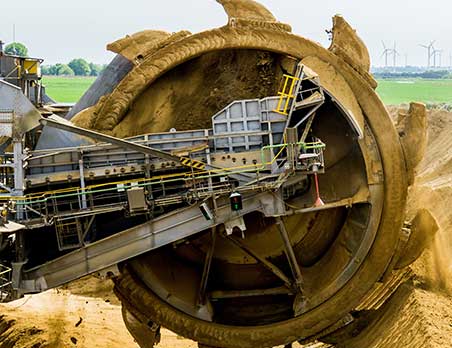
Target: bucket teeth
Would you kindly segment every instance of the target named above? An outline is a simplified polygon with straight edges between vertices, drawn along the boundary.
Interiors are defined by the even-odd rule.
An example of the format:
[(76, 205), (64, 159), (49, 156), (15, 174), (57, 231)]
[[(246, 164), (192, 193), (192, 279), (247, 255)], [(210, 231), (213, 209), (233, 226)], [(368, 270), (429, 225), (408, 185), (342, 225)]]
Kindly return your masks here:
[(139, 65), (142, 61), (163, 47), (173, 42), (181, 39), (192, 34), (188, 31), (183, 30), (176, 33), (171, 34), (164, 31), (156, 30), (145, 30), (132, 35), (129, 35), (107, 45), (107, 50), (121, 55), (127, 59), (135, 65)]
[(332, 43), (329, 49), (335, 53), (342, 56), (346, 55), (348, 59), (364, 70), (368, 72), (370, 71), (370, 56), (367, 47), (348, 22), (340, 15), (333, 16)]
[(278, 22), (271, 12), (264, 6), (257, 2), (252, 0), (217, 0), (223, 7), (228, 16), (228, 25), (235, 27), (239, 26), (242, 27), (266, 27), (274, 30), (291, 32), (292, 30), (291, 26), (287, 24)]
[(259, 3), (255, 1), (251, 0), (218, 0), (216, 1), (222, 5), (230, 20), (234, 18), (235, 19), (241, 19), (258, 20), (265, 21), (276, 22), (276, 19), (270, 11), (266, 7)]
[(439, 229), (438, 223), (429, 210), (425, 209), (420, 209), (410, 224), (411, 226), (411, 232), (405, 246), (401, 251), (401, 255), (396, 264), (395, 269), (402, 269), (408, 266), (419, 258), (423, 252), (433, 241), (436, 234)]
[(156, 346), (160, 341), (161, 337), (160, 332), (160, 326), (154, 324), (143, 318), (135, 313), (132, 313), (123, 303), (122, 308), (122, 314), (124, 322), (127, 328), (141, 348), (152, 348)]

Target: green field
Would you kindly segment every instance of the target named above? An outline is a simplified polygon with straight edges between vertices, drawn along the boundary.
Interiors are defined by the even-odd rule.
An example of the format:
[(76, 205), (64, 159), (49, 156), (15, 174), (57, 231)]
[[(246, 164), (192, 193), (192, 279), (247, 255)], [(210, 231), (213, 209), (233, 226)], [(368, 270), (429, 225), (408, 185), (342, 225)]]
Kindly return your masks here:
[(63, 77), (45, 76), (43, 79), (43, 83), (46, 88), (46, 93), (53, 99), (58, 102), (65, 103), (73, 103), (77, 102), (84, 93), (90, 86), (94, 81), (96, 77)]
[(378, 80), (379, 86), (377, 91), (386, 105), (396, 105), (413, 101), (417, 101), (427, 103), (452, 103), (452, 80), (436, 80), (414, 79), (402, 79), (394, 80)]
[[(412, 79), (401, 79), (397, 80), (379, 80), (379, 86), (377, 90), (385, 104), (392, 105), (407, 103), (411, 101), (418, 101), (428, 103), (452, 103), (452, 80), (434, 80)], [(89, 87), (95, 79), (94, 77), (49, 77), (45, 76), (43, 80), (48, 95), (58, 102), (75, 103)]]

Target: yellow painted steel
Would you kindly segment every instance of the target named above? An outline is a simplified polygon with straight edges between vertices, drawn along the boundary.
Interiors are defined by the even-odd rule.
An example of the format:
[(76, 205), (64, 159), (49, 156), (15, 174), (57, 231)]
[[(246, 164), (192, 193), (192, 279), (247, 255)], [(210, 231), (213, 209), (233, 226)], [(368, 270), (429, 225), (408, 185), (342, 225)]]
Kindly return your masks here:
[(280, 97), (277, 108), (273, 111), (283, 115), (288, 115), (288, 110), (291, 100), (295, 98), (294, 91), (296, 84), (299, 80), (299, 78), (289, 75), (285, 74), (283, 75), (284, 81), (281, 91), (277, 92)]
[(41, 70), (40, 63), (38, 60), (29, 59), (25, 59), (23, 62), (23, 67), (28, 73), (29, 74), (37, 75), (39, 76), (41, 74)]
[(184, 157), (181, 157), (180, 159), (180, 163), (184, 166), (192, 168), (199, 170), (204, 170), (206, 166), (207, 165), (203, 162)]

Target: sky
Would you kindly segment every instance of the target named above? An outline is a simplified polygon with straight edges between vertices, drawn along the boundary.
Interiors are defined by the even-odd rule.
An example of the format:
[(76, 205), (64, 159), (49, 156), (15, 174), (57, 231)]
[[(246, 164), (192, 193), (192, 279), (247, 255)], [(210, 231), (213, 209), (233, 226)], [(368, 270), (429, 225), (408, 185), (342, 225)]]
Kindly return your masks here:
[[(222, 8), (215, 0), (129, 0), (125, 1), (109, 0), (42, 0), (38, 1), (24, 0), (20, 1), (3, 0), (0, 9), (0, 39), (7, 43), (13, 41), (13, 25), (15, 25), (15, 39), (28, 46), (30, 56), (44, 58), (47, 64), (66, 63), (73, 58), (81, 57), (96, 63), (108, 63), (114, 55), (106, 50), (105, 45), (127, 35), (146, 29), (158, 29), (173, 32), (185, 29), (196, 32), (224, 25), (228, 19)], [(393, 46), (396, 41), (399, 53), (398, 64), (404, 66), (406, 62), (410, 65), (427, 66), (427, 51), (418, 45), (425, 44), (436, 39), (435, 48), (443, 50), (442, 66), (451, 65), (452, 43), (452, 0), (371, 0), (259, 0), (268, 7), (280, 21), (291, 24), (295, 33), (319, 42), (324, 46), (329, 46), (326, 29), (331, 29), (333, 15), (342, 14), (368, 45), (374, 66), (384, 65), (382, 40), (389, 46)]]

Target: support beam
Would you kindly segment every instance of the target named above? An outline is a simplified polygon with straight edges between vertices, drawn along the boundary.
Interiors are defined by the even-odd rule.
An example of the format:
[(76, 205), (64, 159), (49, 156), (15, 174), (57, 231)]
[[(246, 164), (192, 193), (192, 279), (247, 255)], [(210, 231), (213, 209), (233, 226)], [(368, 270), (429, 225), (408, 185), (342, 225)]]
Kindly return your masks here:
[(90, 130), (75, 126), (70, 122), (62, 118), (55, 115), (45, 118), (40, 118), (40, 123), (45, 126), (48, 126), (66, 131), (91, 138), (95, 140), (116, 145), (122, 148), (127, 149), (167, 160), (179, 162), (181, 158), (170, 153), (132, 142)]
[(292, 247), (289, 236), (286, 229), (283, 221), (281, 217), (276, 217), (276, 223), (279, 229), (281, 237), (284, 243), (285, 251), (292, 273), (295, 280), (295, 284), (299, 291), (303, 294), (303, 281), (300, 267), (296, 258), (296, 256)]
[[(168, 213), (146, 223), (139, 225), (83, 247), (61, 257), (29, 270), (25, 271), (21, 287), (25, 293), (33, 293), (56, 287), (89, 274), (99, 271), (121, 262), (180, 240), (228, 221), (231, 219), (231, 213), (229, 199), (225, 198), (218, 202), (214, 220), (206, 220), (197, 204)], [(268, 193), (246, 196), (243, 201), (244, 209), (238, 213), (244, 215), (254, 211), (260, 211), (265, 213), (263, 209), (265, 202), (272, 199), (272, 195)]]
[(276, 295), (292, 295), (296, 294), (291, 290), (286, 287), (276, 287), (278, 288), (263, 289), (247, 290), (225, 291), (214, 291), (209, 294), (209, 298), (214, 299), (226, 299), (230, 298), (249, 297), (261, 296)]
[(198, 296), (198, 305), (201, 306), (205, 304), (206, 300), (206, 292), (210, 271), (212, 261), (215, 249), (217, 229), (215, 225), (211, 231), (211, 244), (209, 249), (206, 254), (202, 276)]
[(305, 208), (291, 210), (288, 215), (309, 213), (314, 212), (337, 208), (342, 207), (351, 207), (356, 204), (369, 203), (369, 189), (365, 189), (361, 190), (356, 194), (354, 196), (336, 201), (330, 202), (325, 202), (325, 204), (321, 206), (313, 206)]
[(285, 275), (283, 271), (276, 266), (270, 262), (264, 257), (260, 255), (245, 245), (237, 238), (231, 235), (230, 236), (224, 236), (235, 245), (246, 253), (251, 256), (262, 264), (262, 265), (276, 276), (281, 279), (288, 288), (292, 288), (293, 285), (290, 279)]

